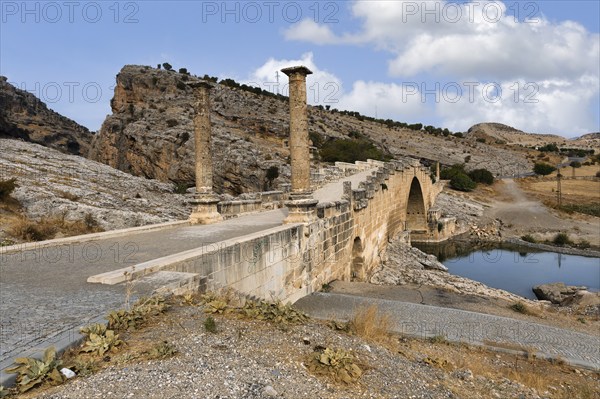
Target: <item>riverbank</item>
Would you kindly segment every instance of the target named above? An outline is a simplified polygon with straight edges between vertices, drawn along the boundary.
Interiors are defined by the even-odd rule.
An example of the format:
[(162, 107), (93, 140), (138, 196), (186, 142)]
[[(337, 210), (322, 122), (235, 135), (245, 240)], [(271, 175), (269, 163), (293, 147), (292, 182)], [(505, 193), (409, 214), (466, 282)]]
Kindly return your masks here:
[[(369, 293), (383, 299), (406, 298), (407, 301), (490, 314), (506, 317), (527, 319), (562, 328), (568, 328), (582, 332), (600, 334), (600, 306), (586, 304), (582, 306), (575, 302), (567, 306), (559, 307), (547, 301), (531, 300), (504, 290), (490, 287), (481, 282), (449, 273), (444, 265), (433, 256), (396, 239), (389, 243), (386, 251), (382, 256), (383, 262), (371, 275), (368, 281), (373, 286), (363, 285), (351, 287), (342, 282), (336, 282), (334, 287), (340, 287), (342, 293), (358, 290), (362, 293)], [(455, 257), (457, 253), (466, 254), (473, 250), (473, 244), (482, 247), (494, 245), (498, 247), (498, 242), (488, 243), (449, 242), (445, 247), (439, 244), (434, 245), (449, 258)]]

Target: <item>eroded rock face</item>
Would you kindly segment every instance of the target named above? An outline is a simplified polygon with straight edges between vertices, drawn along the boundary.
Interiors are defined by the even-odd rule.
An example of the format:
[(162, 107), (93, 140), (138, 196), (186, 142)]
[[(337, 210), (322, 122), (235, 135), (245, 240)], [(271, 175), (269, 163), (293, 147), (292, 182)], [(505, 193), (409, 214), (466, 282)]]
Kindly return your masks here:
[[(195, 77), (175, 72), (140, 66), (126, 66), (118, 73), (114, 97), (111, 103), (113, 114), (106, 119), (94, 141), (88, 157), (134, 175), (177, 183), (194, 185), (194, 133), (193, 124), (195, 96), (194, 90), (187, 86), (186, 82), (200, 80)], [(283, 141), (287, 135), (285, 117), (286, 103), (276, 99), (269, 99), (253, 104), (251, 94), (216, 85), (211, 92), (212, 114), (212, 145), (214, 168), (214, 188), (216, 192), (237, 195), (241, 193), (263, 191), (267, 182), (265, 173), (269, 167), (275, 165), (279, 167), (280, 179), (284, 181), (290, 172), (286, 162), (288, 154)], [(263, 111), (259, 107), (270, 107), (270, 116)], [(264, 138), (266, 132), (272, 137)], [(271, 144), (266, 146), (265, 140)], [(260, 118), (254, 117), (260, 113)]]
[(6, 77), (0, 76), (0, 138), (14, 138), (39, 144), (56, 149), (62, 152), (78, 155), (87, 155), (93, 136), (88, 129), (65, 117), (47, 108), (45, 104), (32, 94), (26, 91), (18, 89), (9, 83)]
[[(0, 180), (15, 177), (18, 186), (11, 196), (18, 200), (27, 216), (38, 221), (42, 217), (64, 216), (69, 221), (82, 220), (89, 213), (103, 229), (108, 230), (179, 220), (186, 220), (192, 210), (184, 195), (174, 194), (172, 185), (153, 180), (136, 177), (82, 157), (65, 154), (34, 144), (16, 140), (0, 139)], [(10, 227), (3, 224), (0, 228), (0, 239), (3, 229)]]

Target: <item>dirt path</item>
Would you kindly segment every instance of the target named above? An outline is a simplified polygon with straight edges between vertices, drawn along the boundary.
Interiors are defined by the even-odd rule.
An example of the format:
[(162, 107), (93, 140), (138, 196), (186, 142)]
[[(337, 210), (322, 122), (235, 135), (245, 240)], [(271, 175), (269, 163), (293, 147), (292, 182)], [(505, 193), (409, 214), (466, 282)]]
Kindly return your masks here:
[(595, 245), (600, 245), (600, 225), (590, 217), (591, 221), (573, 220), (558, 217), (536, 199), (527, 196), (513, 179), (503, 179), (503, 184), (498, 186), (500, 196), (510, 200), (493, 201), (484, 213), (484, 218), (499, 219), (504, 223), (503, 232), (505, 236), (518, 236), (530, 233), (537, 233), (536, 237), (540, 239), (551, 239), (557, 232), (565, 232), (576, 241), (584, 239)]

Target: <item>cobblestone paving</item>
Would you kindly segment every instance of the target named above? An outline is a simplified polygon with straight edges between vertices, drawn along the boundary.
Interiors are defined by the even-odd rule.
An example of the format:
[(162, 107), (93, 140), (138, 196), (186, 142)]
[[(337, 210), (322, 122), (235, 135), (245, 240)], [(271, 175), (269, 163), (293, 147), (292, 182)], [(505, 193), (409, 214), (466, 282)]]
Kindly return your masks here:
[(325, 319), (349, 319), (357, 307), (375, 304), (382, 311), (392, 315), (395, 331), (412, 336), (423, 337), (442, 336), (451, 341), (493, 346), (500, 348), (512, 348), (535, 349), (537, 354), (555, 358), (559, 357), (573, 364), (600, 369), (600, 338), (569, 330), (508, 318), (460, 310), (381, 299), (331, 293), (315, 293), (298, 301), (295, 305), (313, 317)]
[(87, 278), (93, 275), (137, 264), (149, 260), (195, 248), (212, 243), (245, 235), (280, 225), (286, 214), (282, 209), (233, 219), (210, 226), (185, 226), (156, 231), (137, 233), (125, 237), (104, 239), (82, 243), (76, 243), (9, 254), (0, 253), (0, 368), (10, 364), (12, 358), (26, 352), (41, 350), (60, 341), (77, 339), (79, 327), (94, 321), (112, 309), (123, 307), (125, 296), (124, 284), (113, 286), (86, 283)]

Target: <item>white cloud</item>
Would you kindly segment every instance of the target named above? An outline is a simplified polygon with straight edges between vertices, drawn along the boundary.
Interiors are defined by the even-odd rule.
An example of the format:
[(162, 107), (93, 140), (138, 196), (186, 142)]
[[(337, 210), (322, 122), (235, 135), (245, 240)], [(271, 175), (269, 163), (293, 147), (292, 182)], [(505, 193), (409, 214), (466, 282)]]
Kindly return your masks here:
[[(300, 59), (292, 60), (278, 60), (271, 58), (251, 73), (244, 83), (260, 87), (271, 92), (276, 92), (275, 80), (276, 72), (285, 67), (303, 65), (309, 68), (314, 74), (307, 76), (307, 100), (310, 104), (328, 106), (336, 109), (357, 111), (364, 115), (395, 119), (402, 118), (407, 121), (423, 115), (425, 111), (418, 88), (411, 85), (407, 87), (391, 83), (357, 81), (353, 83), (351, 92), (345, 91), (342, 81), (335, 75), (321, 69), (315, 64), (312, 53), (306, 53)], [(288, 81), (287, 76), (280, 72), (279, 77), (280, 81), (279, 92), (288, 95), (287, 85)]]
[(340, 42), (340, 41), (330, 29), (328, 25), (320, 25), (310, 19), (305, 19), (293, 25), (283, 33), (287, 40), (305, 40), (317, 44), (334, 44)]
[[(310, 69), (313, 73), (307, 77), (307, 101), (312, 104), (317, 104), (338, 99), (341, 92), (341, 81), (335, 75), (328, 72), (317, 67), (313, 59), (313, 53), (309, 52), (302, 55), (301, 59), (289, 60), (285, 59), (279, 60), (272, 58), (268, 59), (263, 65), (254, 70), (244, 82), (247, 84), (260, 87), (265, 90), (276, 92), (286, 95), (288, 94), (288, 77), (280, 71), (283, 68), (302, 65)], [(279, 86), (276, 80), (277, 72), (279, 76)]]
[[(450, 128), (465, 129), (470, 122), (494, 121), (503, 122), (525, 130), (569, 134), (574, 130), (581, 132), (597, 130), (594, 114), (590, 112), (591, 104), (598, 99), (600, 91), (599, 84), (600, 35), (588, 32), (583, 26), (573, 21), (551, 22), (538, 12), (527, 20), (518, 20), (507, 14), (507, 6), (499, 1), (475, 1), (459, 4), (449, 1), (354, 1), (351, 6), (352, 14), (360, 24), (354, 33), (335, 33), (328, 26), (304, 21), (291, 27), (284, 33), (287, 39), (322, 44), (368, 45), (389, 53), (388, 74), (406, 81), (427, 76), (426, 83), (470, 80), (481, 83), (494, 81), (508, 88), (516, 82), (537, 84), (540, 88), (537, 105), (506, 101), (494, 104), (483, 101), (436, 104), (437, 114), (443, 116)], [(366, 86), (357, 86), (352, 90), (369, 90), (365, 95), (370, 96), (379, 84), (371, 83)], [(360, 95), (356, 92), (351, 104), (361, 107)], [(523, 18), (528, 10), (520, 9)]]
[(364, 115), (375, 116), (379, 118), (399, 120), (407, 122), (418, 122), (418, 119), (426, 113), (425, 105), (421, 100), (421, 96), (417, 87), (377, 82), (356, 81), (353, 85), (352, 91), (341, 97), (338, 108), (357, 111)]
[(599, 81), (597, 76), (587, 75), (575, 81), (559, 80), (549, 80), (536, 84), (524, 81), (507, 81), (500, 84), (501, 94), (496, 97), (490, 89), (486, 92), (483, 85), (474, 87), (472, 99), (465, 90), (457, 102), (449, 101), (442, 96), (436, 107), (436, 114), (442, 118), (443, 125), (454, 131), (459, 131), (481, 122), (498, 122), (507, 124), (528, 132), (541, 133), (557, 133), (564, 136), (570, 137), (593, 131), (594, 119), (587, 106), (597, 94)]

